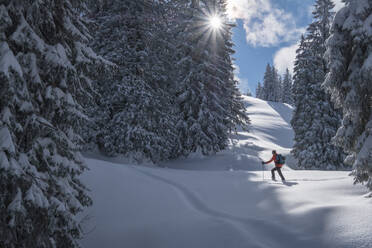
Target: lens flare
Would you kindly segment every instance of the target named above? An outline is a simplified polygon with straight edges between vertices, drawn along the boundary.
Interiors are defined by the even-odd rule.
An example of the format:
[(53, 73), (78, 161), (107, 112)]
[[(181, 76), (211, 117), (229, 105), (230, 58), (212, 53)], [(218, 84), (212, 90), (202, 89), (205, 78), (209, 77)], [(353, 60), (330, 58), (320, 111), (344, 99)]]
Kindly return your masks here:
[(216, 16), (212, 16), (211, 18), (210, 16), (209, 22), (210, 26), (214, 29), (220, 29), (222, 25), (222, 22), (220, 17)]

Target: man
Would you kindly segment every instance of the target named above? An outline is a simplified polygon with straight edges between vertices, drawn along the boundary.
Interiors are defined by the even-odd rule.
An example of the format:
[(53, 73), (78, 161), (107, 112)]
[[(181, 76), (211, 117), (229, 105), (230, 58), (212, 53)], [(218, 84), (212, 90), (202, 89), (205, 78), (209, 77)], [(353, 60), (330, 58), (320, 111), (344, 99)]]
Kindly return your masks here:
[(275, 180), (275, 171), (277, 171), (283, 182), (285, 179), (281, 171), (283, 164), (279, 163), (281, 161), (278, 161), (277, 156), (278, 155), (274, 149), (272, 152), (273, 155), (270, 161), (264, 162), (261, 163), (264, 164), (268, 164), (274, 161), (275, 165), (275, 169), (274, 167), (271, 171), (272, 175), (272, 180)]

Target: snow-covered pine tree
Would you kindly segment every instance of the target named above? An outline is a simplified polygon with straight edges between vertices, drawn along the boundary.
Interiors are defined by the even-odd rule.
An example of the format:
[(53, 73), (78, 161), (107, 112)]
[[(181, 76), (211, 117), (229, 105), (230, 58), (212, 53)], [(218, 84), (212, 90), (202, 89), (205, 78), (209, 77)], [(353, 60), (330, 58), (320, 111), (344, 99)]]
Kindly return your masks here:
[(306, 37), (302, 38), (300, 47), (297, 52), (294, 81), (295, 103), (295, 108), (293, 118), (291, 123), (295, 133), (295, 143), (292, 152), (298, 160), (298, 165), (300, 168), (311, 169), (319, 168), (328, 170), (341, 169), (345, 168), (343, 163), (344, 155), (341, 149), (333, 144), (331, 140), (340, 124), (340, 114), (335, 110), (328, 94), (326, 94), (321, 85), (328, 70), (324, 60), (325, 46), (329, 33), (330, 26), (333, 16), (332, 10), (335, 4), (328, 0), (317, 0), (315, 4), (315, 9), (313, 13), (314, 20), (308, 28)]
[(281, 96), (282, 92), (281, 88), (281, 79), (279, 75), (278, 74), (277, 69), (269, 64), (267, 64), (266, 69), (264, 76), (263, 82), (262, 93), (262, 99), (267, 101), (280, 102), (281, 100)]
[[(199, 34), (206, 31), (201, 29), (208, 25), (204, 19), (204, 15), (198, 3), (193, 1), (191, 6), (189, 6), (189, 1), (183, 1), (183, 8), (178, 10), (182, 13), (180, 26), (183, 30), (179, 34), (178, 40), (180, 43), (178, 70), (179, 74), (179, 84), (177, 94), (177, 100), (179, 108), (178, 114), (180, 118), (177, 127), (179, 134), (179, 141), (185, 155), (192, 152), (201, 151), (204, 155), (224, 149), (227, 145), (227, 137), (228, 128), (224, 121), (226, 115), (226, 111), (218, 102), (216, 91), (220, 89), (218, 78), (214, 75), (208, 72), (207, 67), (212, 72), (214, 66), (210, 64), (210, 58), (215, 54), (208, 54), (207, 47), (202, 45), (206, 43), (206, 38)], [(216, 106), (213, 110), (213, 106)]]
[[(179, 3), (180, 22), (178, 26), (179, 30), (177, 39), (179, 43), (177, 70), (179, 72), (177, 98), (179, 109), (178, 113), (179, 119), (177, 127), (179, 134), (179, 141), (185, 155), (191, 152), (200, 151), (204, 154), (210, 154), (226, 148), (228, 139), (228, 131), (233, 129), (236, 124), (247, 125), (248, 121), (233, 74), (233, 68), (230, 57), (232, 52), (231, 31), (232, 25), (228, 23), (225, 17), (224, 8), (225, 1), (200, 1), (200, 5), (196, 0), (192, 2), (185, 0)], [(221, 30), (215, 30), (209, 26), (208, 15), (218, 15), (223, 21)]]
[(338, 130), (334, 140), (338, 145), (342, 146), (349, 155), (345, 162), (353, 166), (355, 179), (355, 183), (365, 183), (368, 188), (372, 191), (372, 86), (372, 1), (368, 0), (360, 0), (356, 1), (346, 0), (345, 2), (346, 6), (338, 12), (334, 20), (332, 30), (332, 34), (327, 44), (327, 54), (330, 70), (323, 85), (329, 90), (335, 105), (343, 110), (343, 118), (342, 125)]
[(282, 102), (283, 96), (283, 85), (282, 78), (279, 74), (276, 68), (274, 66), (273, 68), (274, 72), (275, 88), (275, 102)]
[(175, 100), (172, 96), (173, 78), (171, 78), (174, 67), (172, 57), (174, 47), (170, 42), (171, 37), (167, 35), (168, 29), (164, 20), (160, 16), (158, 3), (147, 0), (132, 1), (128, 0), (115, 0), (107, 2), (99, 2), (98, 12), (94, 13), (93, 18), (98, 24), (95, 34), (96, 38), (93, 45), (97, 52), (118, 66), (117, 72), (111, 77), (100, 80), (99, 91), (102, 96), (98, 104), (97, 119), (97, 142), (101, 151), (109, 155), (121, 154), (129, 156), (138, 161), (149, 159), (156, 162), (177, 156), (176, 148), (175, 117), (173, 108)]
[(262, 98), (263, 100), (272, 101), (274, 100), (274, 88), (273, 79), (272, 68), (270, 64), (267, 64), (263, 80), (262, 94)]
[(262, 99), (263, 89), (260, 82), (258, 82), (256, 90), (256, 98), (261, 99)]
[(307, 63), (307, 57), (309, 56), (309, 52), (308, 43), (304, 35), (302, 35), (300, 40), (299, 47), (296, 51), (296, 57), (294, 63), (294, 70), (292, 90), (293, 98), (293, 102), (295, 107), (295, 111), (297, 111), (299, 115), (303, 112), (301, 104), (303, 103), (303, 101), (302, 97), (304, 96), (306, 88), (306, 84), (301, 83), (304, 81), (308, 81), (309, 75), (309, 73), (306, 67)]
[(294, 139), (295, 145), (294, 149), (290, 152), (295, 156), (293, 157), (299, 158), (303, 149), (304, 151), (311, 141), (306, 138), (307, 137), (306, 133), (310, 126), (310, 122), (307, 121), (308, 101), (308, 97), (306, 92), (310, 90), (310, 82), (312, 76), (308, 66), (310, 54), (310, 50), (309, 41), (302, 35), (299, 47), (296, 52), (296, 56), (294, 70), (294, 81), (293, 86), (294, 100), (294, 104), (295, 108), (292, 116), (291, 124), (294, 130), (295, 135)]
[(1, 1), (0, 6), (0, 192), (0, 247), (78, 247), (76, 239), (81, 237), (82, 233), (76, 214), (92, 202), (87, 195), (85, 186), (79, 181), (78, 177), (85, 167), (82, 157), (79, 152), (81, 139), (78, 134), (85, 118), (83, 106), (87, 105), (91, 99), (92, 86), (88, 76), (102, 64), (103, 60), (95, 55), (86, 45), (90, 37), (79, 14), (76, 10), (80, 8), (80, 1), (68, 1), (46, 0), (42, 1)]
[(292, 89), (292, 76), (287, 67), (286, 72), (285, 74), (284, 74), (282, 90), (282, 102), (285, 103), (292, 105), (293, 104)]
[(220, 95), (220, 102), (226, 105), (228, 115), (227, 118), (229, 130), (235, 130), (237, 126), (247, 130), (250, 121), (240, 92), (238, 88), (238, 83), (235, 79), (234, 74), (234, 69), (232, 61), (232, 54), (236, 52), (233, 49), (232, 34), (232, 30), (235, 26), (234, 24), (228, 21), (227, 10), (227, 0), (209, 0), (205, 3), (210, 6), (209, 9), (215, 10), (222, 22), (222, 29), (216, 31), (216, 48), (215, 52), (216, 58), (213, 62), (217, 73), (219, 73), (219, 79), (221, 82), (222, 89), (219, 91)]

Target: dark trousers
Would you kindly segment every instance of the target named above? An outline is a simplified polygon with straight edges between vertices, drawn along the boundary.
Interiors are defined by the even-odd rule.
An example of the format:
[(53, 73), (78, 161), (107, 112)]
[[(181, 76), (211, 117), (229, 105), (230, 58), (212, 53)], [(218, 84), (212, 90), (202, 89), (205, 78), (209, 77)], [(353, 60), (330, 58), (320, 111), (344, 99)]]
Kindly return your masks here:
[(275, 176), (274, 172), (277, 171), (282, 180), (286, 180), (285, 179), (281, 171), (281, 168), (279, 167), (275, 167), (275, 168), (271, 170), (273, 180), (274, 178), (275, 180)]

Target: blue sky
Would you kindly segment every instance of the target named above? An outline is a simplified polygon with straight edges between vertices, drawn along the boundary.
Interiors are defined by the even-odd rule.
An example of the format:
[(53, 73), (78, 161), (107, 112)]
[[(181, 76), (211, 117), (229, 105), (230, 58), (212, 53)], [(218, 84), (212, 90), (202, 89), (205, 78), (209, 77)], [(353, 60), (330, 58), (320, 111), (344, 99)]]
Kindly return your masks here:
[[(233, 40), (235, 45), (235, 64), (237, 68), (236, 73), (237, 77), (240, 82), (240, 89), (244, 94), (249, 88), (254, 94), (257, 83), (262, 80), (267, 63), (274, 64), (282, 74), (288, 66), (291, 71), (292, 69), (298, 40), (312, 19), (311, 15), (312, 7), (316, 0), (228, 0), (228, 8), (230, 17), (235, 20), (237, 26), (234, 30)], [(342, 6), (341, 0), (334, 0), (337, 10)]]

